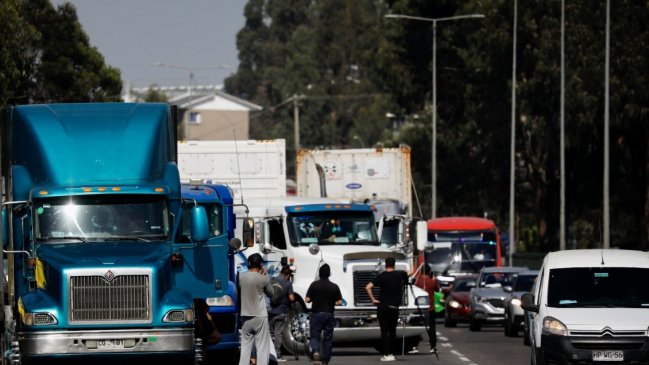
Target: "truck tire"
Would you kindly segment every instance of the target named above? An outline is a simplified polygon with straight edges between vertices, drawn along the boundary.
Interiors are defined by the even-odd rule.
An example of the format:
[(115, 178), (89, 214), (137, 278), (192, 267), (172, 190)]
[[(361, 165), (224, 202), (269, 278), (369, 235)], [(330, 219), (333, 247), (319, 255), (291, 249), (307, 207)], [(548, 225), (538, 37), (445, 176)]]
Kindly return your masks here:
[(309, 316), (306, 312), (304, 304), (300, 301), (296, 300), (293, 305), (293, 309), (289, 310), (286, 319), (287, 322), (283, 334), (283, 348), (289, 353), (293, 355), (308, 355), (310, 351), (309, 348)]

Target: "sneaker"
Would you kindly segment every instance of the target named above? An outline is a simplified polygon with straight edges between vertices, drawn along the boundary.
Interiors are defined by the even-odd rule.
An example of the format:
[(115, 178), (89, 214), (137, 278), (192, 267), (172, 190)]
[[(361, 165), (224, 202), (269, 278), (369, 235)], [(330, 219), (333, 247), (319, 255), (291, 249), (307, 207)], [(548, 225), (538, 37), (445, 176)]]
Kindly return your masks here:
[(280, 357), (277, 358), (277, 362), (286, 362), (287, 360), (280, 356)]
[(417, 347), (413, 347), (409, 352), (408, 350), (408, 354), (415, 354), (419, 353), (418, 349)]
[(432, 353), (437, 353), (437, 351), (436, 347), (432, 347), (434, 348), (431, 348), (429, 352)]
[(385, 362), (394, 361), (396, 360), (394, 356), (392, 355), (383, 355), (380, 360), (380, 361)]
[(316, 353), (313, 353), (313, 365), (321, 365), (320, 358), (320, 354), (318, 352), (314, 352)]

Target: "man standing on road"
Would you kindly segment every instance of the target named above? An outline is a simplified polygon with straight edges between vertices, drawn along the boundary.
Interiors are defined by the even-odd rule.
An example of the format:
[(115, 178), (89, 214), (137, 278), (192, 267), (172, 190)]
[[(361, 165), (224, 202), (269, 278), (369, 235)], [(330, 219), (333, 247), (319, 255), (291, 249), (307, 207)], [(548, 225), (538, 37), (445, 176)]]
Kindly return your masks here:
[[(319, 270), (319, 280), (313, 282), (308, 289), (306, 294), (305, 301), (309, 303), (313, 302), (311, 310), (310, 323), (310, 345), (313, 356), (314, 365), (327, 365), (331, 359), (331, 355), (333, 332), (335, 325), (334, 310), (336, 305), (342, 305), (342, 297), (339, 286), (328, 280), (331, 274), (329, 264), (323, 264)], [(322, 352), (320, 352), (320, 336), (323, 331), (323, 335)]]
[[(367, 293), (373, 304), (377, 305), (377, 315), (381, 331), (382, 353), (381, 361), (395, 361), (394, 351), (394, 347), (396, 343), (396, 329), (399, 313), (399, 307), (401, 304), (404, 288), (408, 280), (408, 274), (401, 270), (395, 270), (395, 260), (392, 256), (385, 259), (385, 270), (378, 275), (370, 282), (366, 286)], [(377, 286), (380, 291), (378, 300), (373, 296), (372, 289)]]
[(241, 330), (241, 347), (239, 365), (249, 365), (253, 344), (256, 348), (257, 365), (267, 365), (269, 361), (271, 340), (269, 331), (268, 320), (268, 313), (266, 307), (265, 293), (271, 293), (272, 289), (269, 278), (262, 270), (263, 259), (260, 254), (256, 253), (247, 258), (249, 271), (240, 273), (239, 277), (241, 312), (241, 318), (243, 322)]
[(269, 320), (270, 332), (274, 342), (278, 362), (286, 361), (281, 355), (281, 350), (283, 338), (283, 333), (285, 326), (287, 313), (294, 300), (293, 286), (290, 280), (293, 272), (289, 266), (284, 266), (277, 277), (277, 281), (282, 287), (282, 302), (273, 308), (271, 303), (271, 309), (269, 312)]

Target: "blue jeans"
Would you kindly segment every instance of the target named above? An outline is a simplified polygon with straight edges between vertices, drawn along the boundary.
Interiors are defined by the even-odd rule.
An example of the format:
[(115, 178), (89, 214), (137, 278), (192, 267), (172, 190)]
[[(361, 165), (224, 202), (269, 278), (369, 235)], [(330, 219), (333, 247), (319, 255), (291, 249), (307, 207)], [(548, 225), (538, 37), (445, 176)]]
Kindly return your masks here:
[[(335, 325), (335, 319), (333, 313), (323, 312), (311, 313), (310, 318), (310, 345), (312, 353), (318, 352), (322, 363), (327, 364), (331, 358), (332, 346), (333, 332)], [(323, 331), (323, 336), (322, 351), (320, 351), (320, 335)]]

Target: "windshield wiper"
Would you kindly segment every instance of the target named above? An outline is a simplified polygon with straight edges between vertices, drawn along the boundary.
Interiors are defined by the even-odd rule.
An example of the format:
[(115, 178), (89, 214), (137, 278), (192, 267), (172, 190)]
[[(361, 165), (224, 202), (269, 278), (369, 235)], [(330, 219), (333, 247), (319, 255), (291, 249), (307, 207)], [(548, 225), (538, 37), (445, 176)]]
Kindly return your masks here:
[(87, 237), (81, 236), (67, 236), (57, 237), (45, 236), (47, 237), (42, 237), (41, 240), (78, 240), (84, 243), (87, 243), (88, 241)]
[(147, 242), (151, 242), (150, 240), (139, 236), (120, 236), (116, 237), (112, 237), (111, 239), (122, 241), (126, 240), (131, 241), (135, 240), (140, 241)]

